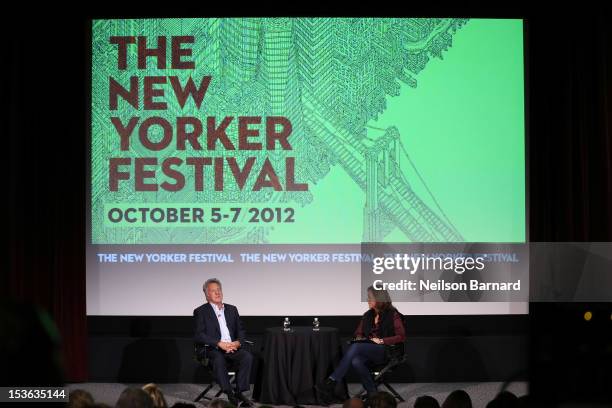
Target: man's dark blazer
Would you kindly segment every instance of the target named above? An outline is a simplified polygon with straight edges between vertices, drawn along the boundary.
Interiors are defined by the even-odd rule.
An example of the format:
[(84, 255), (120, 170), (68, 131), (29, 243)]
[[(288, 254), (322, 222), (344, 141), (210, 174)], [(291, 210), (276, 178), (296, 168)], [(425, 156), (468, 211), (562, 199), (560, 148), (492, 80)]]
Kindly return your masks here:
[[(219, 322), (214, 310), (211, 304), (205, 303), (194, 310), (195, 330), (194, 341), (199, 354), (206, 344), (217, 350), (217, 344), (221, 339), (221, 334)], [(226, 322), (232, 341), (238, 340), (241, 344), (245, 344), (245, 332), (241, 324), (238, 309), (232, 305), (224, 303), (224, 313)]]

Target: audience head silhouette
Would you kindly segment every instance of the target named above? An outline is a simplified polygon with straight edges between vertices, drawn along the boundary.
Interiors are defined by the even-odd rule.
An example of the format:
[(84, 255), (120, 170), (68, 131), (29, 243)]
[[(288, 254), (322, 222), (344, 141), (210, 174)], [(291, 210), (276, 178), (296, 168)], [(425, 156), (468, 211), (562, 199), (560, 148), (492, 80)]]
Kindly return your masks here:
[(382, 391), (383, 392), (378, 392), (368, 399), (367, 403), (370, 408), (397, 408), (397, 403), (394, 397), (390, 393)]
[(439, 402), (434, 398), (432, 396), (426, 395), (425, 396), (421, 396), (417, 398), (414, 404), (414, 408), (440, 408)]
[(472, 408), (472, 402), (470, 397), (468, 393), (463, 390), (455, 390), (448, 395), (446, 399), (442, 404), (442, 408)]
[(360, 398), (354, 397), (346, 400), (343, 404), (343, 408), (364, 408), (364, 403), (362, 399)]
[(167, 408), (168, 406), (164, 396), (161, 390), (155, 383), (150, 383), (143, 386), (142, 389), (152, 398), (153, 404), (155, 408)]
[(154, 408), (153, 401), (149, 395), (146, 392), (139, 388), (132, 387), (128, 387), (123, 391), (119, 397), (116, 404), (116, 408)]
[(73, 390), (69, 395), (69, 399), (68, 408), (86, 408), (91, 407), (94, 403), (93, 397), (90, 393), (86, 391), (81, 389)]

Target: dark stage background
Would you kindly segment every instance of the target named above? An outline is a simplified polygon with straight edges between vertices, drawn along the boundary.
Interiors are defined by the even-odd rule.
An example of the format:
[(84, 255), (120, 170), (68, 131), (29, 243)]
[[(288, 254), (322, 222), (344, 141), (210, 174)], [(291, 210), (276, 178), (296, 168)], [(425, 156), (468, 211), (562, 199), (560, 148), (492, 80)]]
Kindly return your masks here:
[[(125, 352), (127, 346), (141, 339), (144, 332), (152, 338), (171, 339), (159, 347), (176, 347), (181, 362), (190, 358), (190, 318), (131, 318), (85, 317), (85, 218), (87, 147), (89, 129), (89, 17), (146, 17), (148, 13), (136, 13), (108, 6), (105, 11), (83, 11), (77, 16), (58, 16), (49, 19), (44, 10), (32, 17), (32, 10), (9, 18), (14, 23), (4, 26), (2, 98), (5, 99), (8, 120), (2, 122), (2, 134), (9, 157), (3, 161), (9, 191), (7, 203), (8, 228), (4, 229), (9, 244), (0, 296), (41, 305), (53, 318), (61, 333), (67, 381), (112, 380), (106, 377), (121, 368), (105, 366), (102, 360), (107, 352)], [(612, 29), (604, 8), (546, 11), (545, 13), (512, 2), (512, 6), (497, 6), (496, 9), (471, 2), (455, 3), (452, 7), (406, 10), (398, 14), (428, 16), (465, 15), (471, 17), (525, 17), (527, 157), (529, 241), (612, 241)], [(502, 356), (498, 362), (484, 361), (484, 368), (471, 380), (502, 380), (516, 372), (525, 380), (529, 339), (567, 338), (567, 332), (557, 338), (564, 320), (558, 316), (574, 315), (585, 306), (575, 304), (531, 304), (529, 316), (412, 316), (415, 351), (430, 352), (435, 343), (448, 344), (451, 351), (462, 344), (475, 352), (475, 360), (487, 359), (496, 349)], [(533, 359), (541, 343), (532, 342), (532, 361), (537, 361), (539, 369), (530, 373), (558, 376), (562, 382), (561, 363)], [(326, 324), (340, 327), (342, 335), (348, 336), (353, 329), (354, 318), (330, 318)], [(256, 338), (265, 327), (279, 323), (246, 318), (247, 327)], [(210, 16), (210, 10), (160, 11), (156, 15), (170, 16)], [(435, 377), (445, 370), (414, 373), (410, 380), (459, 380)], [(173, 368), (176, 378), (187, 382), (193, 373)], [(397, 15), (397, 10), (381, 11), (382, 15)]]

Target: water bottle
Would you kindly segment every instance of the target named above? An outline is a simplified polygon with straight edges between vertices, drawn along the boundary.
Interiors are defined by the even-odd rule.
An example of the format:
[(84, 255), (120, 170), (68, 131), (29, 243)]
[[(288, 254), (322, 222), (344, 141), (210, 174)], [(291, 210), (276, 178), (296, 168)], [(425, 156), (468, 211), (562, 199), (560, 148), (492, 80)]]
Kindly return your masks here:
[(289, 317), (285, 317), (283, 324), (283, 329), (285, 332), (289, 332), (291, 330), (290, 326), (290, 322)]
[(313, 321), (313, 331), (319, 331), (319, 321), (317, 317), (315, 317)]

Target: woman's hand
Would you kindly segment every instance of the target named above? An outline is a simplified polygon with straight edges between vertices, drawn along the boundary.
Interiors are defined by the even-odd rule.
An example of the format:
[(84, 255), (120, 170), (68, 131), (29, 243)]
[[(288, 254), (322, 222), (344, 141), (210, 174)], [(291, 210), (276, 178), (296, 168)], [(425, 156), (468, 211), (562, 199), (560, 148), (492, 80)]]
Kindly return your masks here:
[(373, 338), (370, 340), (377, 344), (383, 344), (383, 340), (380, 338)]

